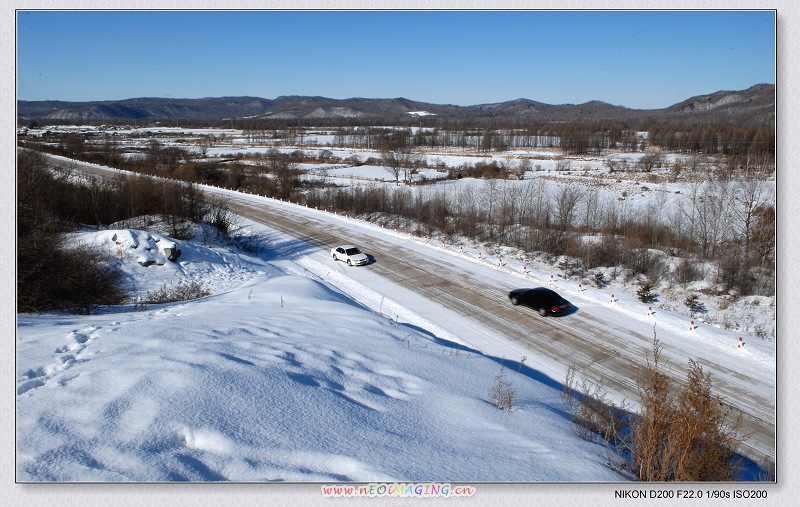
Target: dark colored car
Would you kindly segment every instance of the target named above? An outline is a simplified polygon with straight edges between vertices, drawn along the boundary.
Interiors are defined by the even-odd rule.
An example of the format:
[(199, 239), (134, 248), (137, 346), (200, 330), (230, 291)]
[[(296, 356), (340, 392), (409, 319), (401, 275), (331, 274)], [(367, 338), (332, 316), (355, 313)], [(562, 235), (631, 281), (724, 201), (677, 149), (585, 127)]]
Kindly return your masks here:
[(547, 288), (540, 287), (531, 289), (518, 289), (511, 291), (508, 295), (510, 300), (513, 305), (522, 305), (527, 306), (538, 311), (541, 316), (554, 315), (563, 315), (569, 313), (571, 309), (571, 304), (557, 293)]

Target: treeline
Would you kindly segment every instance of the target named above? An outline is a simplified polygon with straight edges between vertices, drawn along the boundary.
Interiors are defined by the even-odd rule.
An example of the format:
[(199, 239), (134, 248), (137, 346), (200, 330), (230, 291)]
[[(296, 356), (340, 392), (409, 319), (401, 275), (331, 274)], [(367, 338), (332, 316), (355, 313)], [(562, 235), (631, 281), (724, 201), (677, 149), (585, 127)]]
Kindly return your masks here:
[[(116, 157), (114, 163), (131, 171), (196, 183), (205, 183), (287, 200), (353, 215), (382, 215), (388, 220), (413, 222), (419, 234), (431, 235), (437, 233), (518, 247), (526, 252), (568, 257), (568, 271), (581, 278), (597, 267), (617, 266), (655, 281), (668, 277), (672, 282), (685, 284), (705, 276), (712, 263), (717, 284), (741, 294), (774, 294), (775, 211), (771, 192), (763, 178), (773, 165), (752, 155), (723, 157), (713, 167), (699, 155), (671, 165), (668, 175), (652, 175), (655, 183), (662, 177), (685, 182), (679, 206), (666, 206), (667, 195), (662, 191), (646, 211), (634, 210), (624, 198), (601, 198), (599, 192), (581, 185), (555, 185), (553, 192), (544, 178), (511, 182), (532, 168), (528, 159), (511, 165), (490, 161), (449, 169), (450, 177), (480, 177), (479, 183), (445, 191), (433, 186), (356, 186), (344, 188), (329, 185), (324, 178), (306, 178), (298, 165), (305, 162), (342, 162), (352, 165), (368, 163), (391, 168), (385, 157), (362, 161), (356, 156), (341, 161), (325, 149), (313, 157), (299, 150), (287, 154), (274, 149), (242, 161), (240, 154), (226, 160), (202, 158), (176, 146), (165, 145), (154, 139), (135, 157)], [(113, 149), (82, 146), (79, 154), (66, 142), (48, 148), (102, 164)], [(657, 151), (641, 157), (634, 169), (646, 172), (665, 162)], [(397, 179), (423, 166), (420, 157), (412, 157), (397, 166)], [(76, 221), (99, 223), (95, 204), (82, 207)], [(615, 166), (616, 159), (608, 157), (609, 171), (626, 170)], [(678, 268), (669, 265), (667, 257), (682, 258)], [(103, 189), (92, 188), (88, 188), (102, 200)], [(184, 196), (174, 202), (188, 202)], [(176, 197), (186, 190), (176, 189)], [(394, 155), (411, 152), (399, 150)]]
[[(609, 151), (642, 152), (654, 147), (669, 152), (703, 155), (726, 156), (756, 160), (766, 164), (775, 162), (775, 127), (766, 125), (744, 126), (727, 123), (686, 124), (676, 123), (651, 123), (639, 130), (624, 122), (546, 123), (486, 122), (482, 123), (460, 120), (439, 125), (417, 126), (413, 123), (400, 122), (389, 128), (385, 123), (369, 124), (357, 123), (350, 126), (340, 121), (325, 130), (333, 133), (332, 146), (361, 149), (388, 150), (427, 148), (449, 148), (476, 149), (483, 152), (500, 152), (523, 148), (557, 148), (567, 155), (599, 155)], [(241, 129), (246, 140), (255, 143), (277, 143), (287, 146), (314, 145), (311, 136), (325, 126), (300, 125), (297, 121), (241, 122), (234, 128)], [(71, 134), (70, 143), (81, 143), (80, 134)], [(234, 123), (227, 124), (223, 122), (220, 128), (233, 128)], [(198, 125), (185, 124), (185, 128), (202, 127)]]
[(648, 140), (653, 146), (657, 146), (669, 152), (746, 157), (774, 161), (775, 149), (775, 131), (773, 127), (761, 126), (739, 127), (725, 124), (710, 126), (705, 125), (685, 126), (678, 126), (666, 124), (651, 126), (648, 131)]
[[(304, 173), (298, 169), (298, 164), (304, 162), (314, 163), (329, 162), (336, 160), (329, 151), (323, 151), (319, 157), (311, 157), (298, 150), (290, 154), (284, 154), (274, 148), (263, 154), (251, 154), (247, 163), (239, 153), (225, 159), (214, 158), (204, 159), (201, 145), (199, 154), (186, 148), (164, 143), (157, 139), (151, 139), (137, 153), (124, 155), (108, 140), (90, 142), (82, 141), (74, 134), (67, 134), (46, 143), (23, 140), (19, 145), (38, 151), (130, 171), (137, 174), (154, 176), (196, 184), (206, 184), (240, 190), (278, 198), (297, 198), (304, 189), (316, 184), (300, 177)], [(349, 162), (354, 165), (363, 163), (356, 157)]]
[[(339, 126), (333, 129), (332, 146), (357, 149), (390, 150), (428, 148), (452, 148), (473, 149), (483, 152), (500, 152), (523, 148), (557, 148), (567, 155), (601, 155), (610, 150), (628, 152), (643, 152), (652, 147), (671, 152), (704, 155), (716, 155), (752, 158), (769, 162), (774, 161), (775, 149), (775, 132), (773, 127), (763, 126), (740, 127), (728, 124), (704, 125), (655, 124), (646, 131), (635, 131), (622, 124), (583, 123), (569, 124), (530, 125), (523, 128), (447, 128), (377, 127), (367, 126), (347, 127)], [(251, 142), (279, 142), (285, 145), (302, 146), (307, 142), (308, 131), (300, 126), (279, 130), (253, 127), (244, 129), (244, 136)]]
[[(712, 278), (726, 290), (742, 294), (774, 295), (775, 231), (775, 211), (765, 182), (757, 179), (734, 180), (689, 184), (684, 203), (670, 210), (654, 201), (645, 211), (613, 198), (601, 198), (598, 191), (575, 185), (557, 185), (553, 189), (543, 177), (523, 183), (488, 179), (479, 184), (457, 188), (364, 186), (313, 189), (305, 194), (305, 203), (312, 207), (373, 218), (390, 227), (402, 227), (410, 223), (417, 235), (428, 236), (438, 233), (451, 238), (465, 237), (484, 243), (513, 246), (531, 254), (547, 254), (553, 259), (561, 257), (566, 276), (589, 277), (593, 268), (618, 267), (630, 277), (642, 275), (655, 284), (664, 279), (683, 286), (705, 277), (710, 263), (715, 265)], [(669, 258), (682, 259), (671, 263)]]
[(50, 164), (47, 157), (35, 151), (19, 150), (17, 163), (17, 312), (35, 312), (49, 310), (64, 310), (86, 313), (101, 305), (121, 304), (127, 299), (115, 259), (87, 245), (69, 245), (63, 235), (86, 224), (102, 226), (136, 217), (155, 215), (172, 227), (172, 237), (181, 238), (187, 231), (186, 222), (199, 220), (223, 204), (211, 202), (193, 184), (164, 182), (143, 176), (132, 176), (115, 179), (84, 178), (67, 168)]

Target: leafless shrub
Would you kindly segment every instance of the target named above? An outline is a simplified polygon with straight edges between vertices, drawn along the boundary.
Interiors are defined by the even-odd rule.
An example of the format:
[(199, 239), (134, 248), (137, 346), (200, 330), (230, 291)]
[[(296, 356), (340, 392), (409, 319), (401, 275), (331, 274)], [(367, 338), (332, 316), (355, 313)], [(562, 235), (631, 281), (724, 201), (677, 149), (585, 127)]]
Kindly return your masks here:
[(577, 369), (575, 365), (571, 365), (568, 370), (562, 392), (562, 399), (572, 415), (575, 425), (576, 433), (582, 438), (593, 441), (600, 437), (608, 445), (619, 443), (621, 430), (625, 426), (624, 419), (624, 411), (617, 407), (607, 396), (605, 385), (600, 381), (593, 381), (584, 375), (578, 384), (575, 376)]
[(647, 354), (643, 377), (638, 380), (641, 411), (632, 424), (624, 403), (619, 407), (609, 400), (602, 382), (594, 382), (584, 377), (577, 383), (575, 365), (568, 368), (562, 392), (562, 400), (573, 417), (577, 434), (587, 440), (603, 439), (609, 452), (609, 465), (626, 471), (629, 466), (623, 461), (616, 466), (612, 465), (612, 448), (617, 459), (621, 460), (627, 453), (630, 457), (630, 471), (642, 481), (734, 481), (741, 468), (734, 451), (742, 441), (742, 416), (713, 394), (710, 374), (704, 373), (700, 365), (690, 359), (686, 385), (680, 388), (675, 387), (669, 374), (664, 371), (660, 361), (662, 347), (654, 333), (652, 356)]
[(148, 291), (141, 304), (161, 304), (196, 299), (210, 295), (211, 293), (208, 289), (204, 288), (202, 284), (196, 281), (192, 280), (188, 282), (182, 281), (175, 285), (165, 283), (157, 290), (152, 292)]
[(735, 479), (739, 466), (734, 455), (734, 450), (741, 442), (740, 432), (742, 425), (742, 415), (727, 407), (719, 397), (712, 394), (712, 385), (710, 373), (704, 373), (702, 367), (696, 362), (689, 360), (687, 384), (678, 394), (675, 422), (671, 437), (671, 444), (682, 451), (675, 463), (673, 481), (730, 481)]
[(268, 241), (266, 236), (262, 234), (243, 234), (241, 235), (236, 235), (232, 240), (234, 245), (244, 252), (255, 255), (260, 254), (267, 247)]
[(643, 378), (638, 380), (638, 386), (641, 403), (641, 412), (639, 420), (633, 425), (631, 438), (632, 464), (631, 470), (642, 480), (653, 481), (663, 481), (670, 480), (670, 463), (674, 462), (679, 451), (670, 444), (670, 434), (676, 420), (674, 394), (672, 390), (672, 382), (668, 374), (661, 370), (659, 361), (662, 347), (659, 341), (654, 338), (652, 359), (648, 354)]
[(562, 401), (572, 414), (574, 413), (577, 400), (576, 391), (574, 390), (575, 374), (577, 369), (576, 365), (572, 364), (568, 367), (567, 371), (562, 389), (561, 397)]
[(641, 400), (641, 419), (632, 427), (631, 438), (632, 471), (642, 481), (734, 481), (739, 470), (739, 464), (734, 452), (743, 439), (740, 433), (742, 426), (742, 417), (711, 392), (712, 386), (710, 374), (706, 374), (698, 363), (690, 360), (686, 385), (675, 392), (670, 378), (661, 368), (659, 361), (661, 350), (661, 343), (654, 336), (652, 360), (648, 357), (644, 375), (639, 384)]
[(225, 237), (229, 236), (231, 229), (236, 223), (236, 216), (222, 197), (217, 196), (210, 200), (208, 213), (205, 217), (206, 221), (216, 229), (220, 235)]
[(501, 368), (495, 379), (494, 383), (488, 395), (489, 402), (498, 407), (507, 411), (511, 410), (515, 394), (514, 384), (506, 377), (505, 372), (504, 365), (501, 361)]
[(101, 251), (88, 245), (68, 246), (59, 234), (46, 235), (51, 241), (40, 250), (32, 250), (27, 247), (18, 249), (17, 310), (21, 312), (35, 312), (53, 310), (62, 310), (89, 315), (95, 309), (104, 305), (114, 305), (122, 303), (125, 298), (122, 282), (122, 276), (116, 267), (115, 259)]
[(698, 270), (694, 266), (688, 258), (682, 258), (675, 267), (674, 274), (678, 283), (685, 289), (689, 283), (699, 278)]

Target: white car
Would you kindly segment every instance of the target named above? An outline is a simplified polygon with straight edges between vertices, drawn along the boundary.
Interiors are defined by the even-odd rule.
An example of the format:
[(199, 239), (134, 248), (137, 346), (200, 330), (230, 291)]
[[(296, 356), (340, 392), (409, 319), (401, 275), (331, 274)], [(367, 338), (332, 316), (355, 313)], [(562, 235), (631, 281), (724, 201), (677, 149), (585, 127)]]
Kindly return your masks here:
[(364, 265), (368, 264), (368, 256), (360, 251), (358, 248), (352, 245), (343, 245), (333, 248), (331, 251), (332, 258), (336, 261), (340, 260), (344, 261), (349, 265)]

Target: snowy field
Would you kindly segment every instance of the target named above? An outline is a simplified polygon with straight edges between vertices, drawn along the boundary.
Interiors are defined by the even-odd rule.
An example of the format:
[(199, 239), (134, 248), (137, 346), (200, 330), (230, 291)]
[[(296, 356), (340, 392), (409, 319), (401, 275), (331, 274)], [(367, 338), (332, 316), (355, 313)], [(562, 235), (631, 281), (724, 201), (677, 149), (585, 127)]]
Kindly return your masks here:
[[(512, 344), (457, 332), (464, 321), (446, 312), (420, 310), (412, 295), (397, 293), (369, 275), (368, 267), (351, 270), (328, 259), (328, 254), (271, 230), (259, 228), (269, 239), (270, 249), (254, 259), (221, 247), (209, 248), (189, 242), (178, 242), (182, 252), (177, 264), (166, 260), (159, 245), (171, 242), (152, 233), (132, 231), (102, 232), (85, 232), (74, 238), (107, 248), (124, 266), (131, 287), (153, 292), (164, 284), (194, 279), (213, 293), (197, 301), (138, 307), (112, 308), (87, 317), (66, 315), (18, 316), (17, 357), (17, 479), (23, 481), (237, 481), (258, 482), (395, 481), (610, 482), (630, 480), (626, 475), (610, 468), (606, 447), (578, 438), (561, 400), (559, 367), (530, 361), (519, 368), (519, 353)], [(775, 377), (775, 344), (747, 337), (745, 350), (737, 350), (735, 334), (706, 326), (689, 347), (713, 351), (716, 360), (734, 370), (744, 362), (768, 382)], [(623, 298), (610, 316), (604, 290), (569, 296), (588, 313), (593, 305), (621, 327), (636, 320), (649, 327), (642, 305)], [(412, 247), (458, 258), (466, 269), (485, 269), (500, 276), (514, 276), (515, 266), (491, 267), (494, 261), (418, 241)], [(496, 408), (486, 400), (502, 363), (519, 396), (511, 413)], [(660, 325), (675, 327), (675, 344), (664, 333), (668, 346), (686, 348), (683, 316), (660, 312)], [(328, 219), (351, 225), (354, 234), (399, 235), (362, 222), (331, 215)], [(156, 262), (147, 268), (139, 265), (144, 254)], [(546, 272), (527, 274), (544, 282)], [(298, 213), (324, 214), (297, 206)]]
[[(526, 351), (468, 322), (370, 274), (369, 267), (350, 270), (330, 260), (328, 253), (260, 225), (244, 222), (243, 227), (267, 236), (269, 248), (258, 256), (246, 256), (223, 246), (172, 240), (149, 231), (115, 231), (132, 241), (115, 242), (112, 232), (82, 232), (72, 239), (105, 247), (120, 260), (130, 290), (141, 294), (184, 281), (198, 281), (212, 294), (191, 302), (103, 309), (95, 315), (18, 315), (16, 350), (16, 479), (23, 482), (276, 482), (315, 483), (395, 481), (598, 483), (630, 482), (631, 477), (607, 464), (620, 461), (602, 445), (578, 438), (560, 396), (566, 366), (531, 357), (523, 366), (518, 360)], [(614, 285), (601, 291), (555, 275), (554, 284), (588, 315), (602, 316), (612, 328), (648, 330), (657, 318), (661, 337), (681, 368), (687, 356), (709, 355), (734, 377), (743, 368), (763, 382), (762, 395), (771, 396), (776, 386), (775, 299), (760, 297), (745, 298), (723, 310), (709, 303), (708, 324), (698, 319), (698, 333), (687, 335), (685, 309), (665, 294), (653, 317), (635, 297), (635, 287)], [(246, 198), (351, 228), (353, 236), (374, 235), (482, 272), (499, 284), (545, 285), (557, 268), (515, 255), (514, 250), (467, 243), (446, 244), (378, 228), (373, 224), (253, 196)], [(655, 205), (671, 208), (681, 199), (681, 185), (646, 185), (622, 178), (602, 190), (601, 200), (625, 199), (637, 213)], [(520, 181), (502, 181), (496, 189), (542, 179), (551, 191), (576, 179), (588, 181), (604, 172), (602, 159), (588, 160), (568, 173), (554, 171), (556, 162), (540, 154), (539, 167)], [(310, 176), (363, 185), (393, 178), (384, 167), (304, 165)], [(502, 364), (503, 374), (513, 382), (517, 396), (512, 412), (500, 411), (486, 400)], [(728, 316), (771, 330), (771, 341), (717, 324)], [(441, 153), (430, 155), (449, 168), (476, 158)], [(484, 189), (485, 181), (469, 179), (439, 183), (433, 186)], [(177, 263), (166, 260), (162, 248), (174, 241), (183, 251)], [(337, 149), (337, 157), (356, 156), (364, 160), (375, 153)], [(216, 147), (208, 156), (223, 156), (232, 150)], [(404, 187), (399, 189), (425, 192), (434, 187)], [(146, 269), (137, 262), (144, 259), (155, 262)], [(612, 292), (619, 296), (612, 306), (607, 297)], [(741, 335), (745, 348), (736, 348)]]
[[(179, 241), (182, 254), (176, 264), (153, 252), (150, 233), (117, 230), (117, 237), (134, 237), (137, 243), (112, 241), (110, 232), (82, 233), (78, 239), (104, 247), (121, 259), (129, 281), (141, 290), (157, 290), (162, 284), (195, 279), (213, 293), (196, 301), (151, 306), (142, 312), (130, 307), (109, 309), (90, 316), (54, 315), (18, 315), (17, 360), (17, 479), (21, 481), (246, 481), (250, 482), (427, 481), (626, 481), (628, 477), (608, 467), (606, 447), (577, 438), (561, 401), (558, 379), (544, 380), (536, 372), (507, 360), (504, 373), (514, 384), (518, 397), (512, 412), (501, 411), (486, 400), (501, 365), (496, 358), (438, 335), (432, 330), (372, 311), (305, 268), (338, 271), (347, 278), (343, 264), (322, 266), (314, 255), (293, 261), (275, 252), (292, 248), (295, 240), (267, 230), (274, 248), (255, 259), (221, 247), (210, 248)], [(137, 263), (147, 247), (155, 263), (145, 268)]]
[[(421, 185), (397, 185), (389, 169), (378, 165), (355, 165), (347, 161), (379, 160), (381, 155), (376, 150), (336, 148), (325, 145), (333, 140), (332, 134), (322, 133), (307, 136), (305, 145), (284, 146), (277, 140), (256, 145), (247, 142), (242, 130), (222, 129), (185, 129), (174, 127), (163, 127), (159, 129), (123, 129), (115, 132), (132, 136), (163, 135), (174, 136), (159, 139), (165, 146), (177, 146), (199, 155), (202, 137), (214, 137), (214, 146), (204, 150), (208, 160), (244, 157), (243, 163), (258, 163), (246, 157), (264, 155), (272, 149), (287, 154), (299, 151), (314, 159), (324, 153), (339, 162), (302, 163), (297, 166), (310, 180), (323, 180), (328, 184), (343, 186), (380, 186), (394, 192), (405, 192), (412, 203), (420, 194), (423, 199), (446, 193), (451, 204), (479, 210), (485, 214), (500, 202), (510, 201), (518, 208), (535, 199), (542, 199), (554, 203), (562, 189), (576, 188), (581, 190), (580, 204), (575, 211), (575, 222), (599, 224), (608, 214), (622, 220), (651, 215), (656, 222), (669, 224), (674, 220), (684, 220), (693, 213), (691, 200), (724, 193), (727, 211), (722, 215), (728, 217), (713, 226), (721, 230), (735, 231), (741, 229), (741, 210), (737, 209), (737, 183), (733, 181), (725, 183), (702, 181), (693, 182), (687, 177), (672, 182), (666, 167), (656, 168), (653, 173), (621, 172), (610, 174), (606, 165), (609, 158), (625, 161), (631, 168), (644, 153), (629, 153), (563, 158), (559, 150), (540, 148), (510, 150), (502, 153), (481, 155), (472, 150), (453, 148), (423, 149), (417, 155), (426, 160), (429, 168), (422, 168), (411, 178), (417, 182), (422, 178), (436, 183)], [(704, 264), (702, 278), (684, 287), (674, 281), (662, 279), (655, 287), (660, 308), (686, 313), (685, 297), (694, 292), (707, 310), (696, 317), (709, 324), (771, 341), (777, 341), (776, 297), (772, 296), (729, 297), (713, 281), (715, 270), (712, 264)], [(524, 159), (530, 164), (522, 179), (492, 180), (477, 178), (443, 180), (447, 169), (492, 162), (511, 168), (515, 167)], [(626, 280), (620, 272), (611, 267), (604, 270), (614, 291), (625, 291), (635, 296), (636, 280)], [(760, 199), (768, 205), (775, 205), (777, 198), (777, 184), (774, 176), (760, 183)], [(146, 137), (133, 137), (120, 142), (120, 149), (143, 148), (146, 144)], [(651, 250), (651, 254), (660, 258), (674, 270), (680, 258), (670, 257), (662, 250)], [(680, 160), (688, 165), (691, 156), (663, 153), (664, 165)], [(543, 271), (559, 271), (557, 260), (550, 259), (550, 265), (539, 266)], [(101, 127), (72, 127), (76, 131), (92, 129), (97, 133), (105, 132)], [(505, 248), (504, 255), (518, 257), (521, 252)], [(501, 245), (481, 245), (480, 248), (504, 249)], [(541, 259), (528, 259), (529, 265)], [(723, 293), (722, 297), (711, 296), (712, 293)]]

